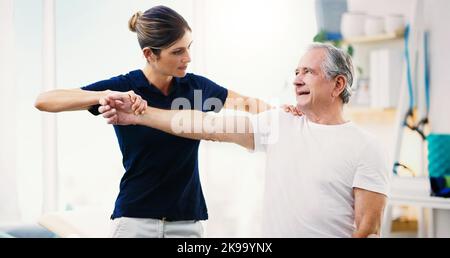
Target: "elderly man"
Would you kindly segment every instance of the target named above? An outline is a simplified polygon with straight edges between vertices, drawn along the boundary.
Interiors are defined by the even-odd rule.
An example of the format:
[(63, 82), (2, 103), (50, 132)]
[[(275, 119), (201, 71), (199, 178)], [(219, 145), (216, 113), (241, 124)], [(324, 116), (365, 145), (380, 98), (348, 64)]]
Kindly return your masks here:
[(110, 96), (101, 100), (100, 111), (109, 123), (123, 125), (144, 125), (187, 138), (236, 143), (252, 151), (263, 151), (267, 153), (264, 205), (263, 233), (265, 237), (361, 237), (376, 236), (380, 234), (380, 226), (389, 186), (389, 171), (385, 156), (376, 139), (343, 117), (343, 106), (350, 100), (353, 77), (353, 68), (351, 58), (343, 51), (327, 44), (312, 44), (301, 59), (297, 69), (294, 83), (298, 109), (305, 114), (299, 117), (274, 109), (249, 118), (230, 116), (219, 117), (195, 111), (160, 110), (148, 107), (144, 115), (132, 114), (130, 100), (120, 97)]

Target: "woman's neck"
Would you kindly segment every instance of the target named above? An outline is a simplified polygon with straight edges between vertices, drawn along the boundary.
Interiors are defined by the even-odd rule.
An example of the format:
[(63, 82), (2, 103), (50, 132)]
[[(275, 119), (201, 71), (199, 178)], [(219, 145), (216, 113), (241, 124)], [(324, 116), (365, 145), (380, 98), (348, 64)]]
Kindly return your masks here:
[(163, 74), (159, 73), (148, 64), (147, 64), (143, 70), (143, 72), (148, 81), (155, 87), (159, 89), (164, 95), (168, 95), (169, 93), (173, 78), (173, 76), (161, 75)]

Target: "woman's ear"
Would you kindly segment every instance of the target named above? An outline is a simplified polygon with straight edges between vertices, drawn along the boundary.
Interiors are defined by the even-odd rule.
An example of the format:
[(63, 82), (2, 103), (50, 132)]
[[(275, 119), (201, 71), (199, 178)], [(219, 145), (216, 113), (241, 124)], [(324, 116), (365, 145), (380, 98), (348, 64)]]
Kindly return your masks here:
[(149, 47), (145, 47), (143, 50), (144, 57), (145, 57), (148, 62), (155, 62), (157, 59), (157, 57)]

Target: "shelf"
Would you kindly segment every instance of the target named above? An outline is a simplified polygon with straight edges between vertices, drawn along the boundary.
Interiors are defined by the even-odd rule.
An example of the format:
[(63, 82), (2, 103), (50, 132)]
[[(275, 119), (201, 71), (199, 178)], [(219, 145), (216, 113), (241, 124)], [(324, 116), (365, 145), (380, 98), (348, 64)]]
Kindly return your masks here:
[(402, 39), (404, 35), (404, 30), (401, 30), (394, 33), (385, 34), (369, 36), (365, 36), (349, 38), (344, 39), (344, 44), (351, 44), (372, 43), (376, 43), (393, 40)]
[(359, 123), (380, 124), (394, 124), (396, 117), (397, 110), (394, 108), (379, 109), (375, 108), (365, 107), (349, 106), (344, 109), (344, 114), (350, 118), (351, 120)]
[(430, 196), (430, 183), (428, 177), (401, 177), (396, 175), (391, 178), (391, 189), (389, 201), (390, 205), (410, 205), (430, 208), (450, 210), (450, 198), (447, 198)]

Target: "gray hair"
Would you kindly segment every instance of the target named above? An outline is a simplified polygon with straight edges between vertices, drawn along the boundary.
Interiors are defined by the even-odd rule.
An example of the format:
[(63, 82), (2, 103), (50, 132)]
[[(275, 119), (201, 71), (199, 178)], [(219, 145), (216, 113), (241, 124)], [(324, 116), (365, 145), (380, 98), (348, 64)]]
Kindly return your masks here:
[(316, 43), (308, 45), (307, 51), (314, 49), (325, 49), (326, 53), (325, 59), (321, 66), (322, 69), (327, 79), (330, 80), (340, 75), (345, 77), (347, 82), (343, 91), (340, 96), (344, 104), (348, 103), (352, 94), (353, 74), (354, 73), (353, 64), (350, 55), (349, 55), (341, 49), (334, 47), (333, 45), (321, 43)]

